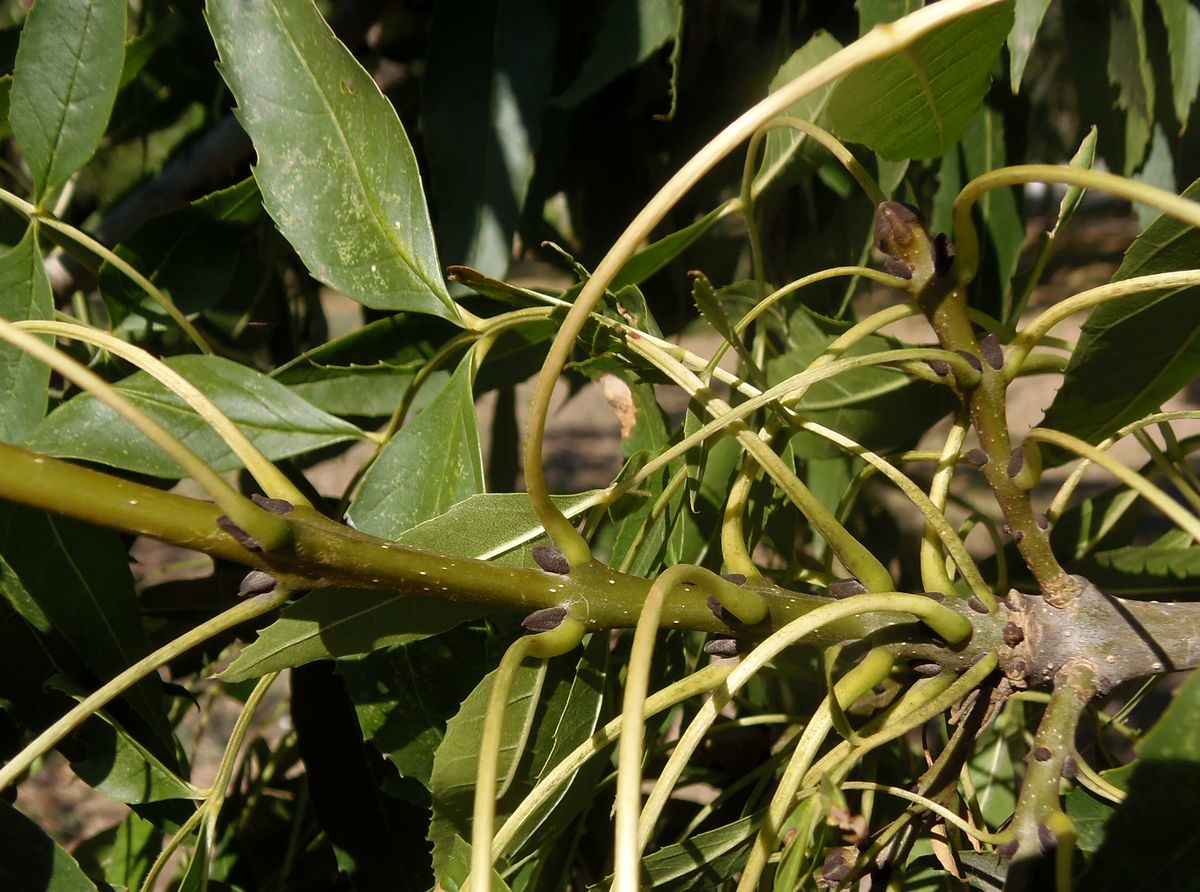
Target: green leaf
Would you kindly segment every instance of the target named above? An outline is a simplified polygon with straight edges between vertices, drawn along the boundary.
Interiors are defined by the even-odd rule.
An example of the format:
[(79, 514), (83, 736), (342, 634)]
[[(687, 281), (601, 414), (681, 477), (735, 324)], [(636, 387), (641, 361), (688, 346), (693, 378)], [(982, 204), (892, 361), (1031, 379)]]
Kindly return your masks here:
[(1097, 553), (1096, 558), (1099, 563), (1127, 573), (1185, 579), (1200, 577), (1200, 547), (1181, 547), (1129, 546), (1119, 549)]
[[(14, 443), (21, 441), (41, 422), (46, 412), (50, 374), (49, 368), (9, 343), (0, 343), (0, 441)], [(40, 252), (36, 245), (36, 227), (30, 226), (18, 244), (0, 256), (0, 316), (10, 321), (51, 318), (54, 310), (53, 299)]]
[(32, 821), (5, 800), (0, 800), (0, 887), (11, 890), (46, 890), (50, 892), (98, 892), (95, 884), (89, 880), (73, 857)]
[[(1067, 225), (1073, 217), (1083, 196), (1085, 190), (1078, 186), (1068, 186), (1059, 207), (1058, 219), (1050, 233), (1050, 237), (1055, 237), (1061, 229)], [(1070, 166), (1080, 169), (1092, 169), (1095, 158), (1098, 134), (1097, 128), (1093, 125), (1082, 141), (1079, 148), (1070, 161)]]
[(365, 654), (378, 649), (419, 640), (445, 631), (465, 621), (482, 615), (485, 611), (477, 605), (381, 592), (333, 588), (314, 591), (285, 608), (279, 619), (261, 631), (257, 639), (246, 647), (218, 677), (227, 682), (236, 682), (258, 677), (272, 671), (298, 666), (317, 660)]
[[(1059, 389), (1042, 422), (1042, 426), (1064, 431), (1094, 444), (1101, 441), (1126, 424), (1152, 412), (1200, 374), (1200, 287), (1137, 294), (1097, 306), (1086, 322)], [(1162, 216), (1147, 228), (1128, 249), (1120, 267), (1111, 280), (1115, 282), (1139, 276), (1195, 267), (1200, 253), (1200, 232), (1173, 218)], [(1071, 457), (1057, 450), (1046, 450), (1044, 458), (1051, 464), (1060, 464)], [(1200, 180), (1184, 191), (1184, 197), (1200, 198)]]
[(567, 108), (575, 107), (598, 91), (621, 73), (640, 64), (675, 35), (682, 0), (611, 0), (608, 4), (593, 47), (576, 78), (557, 101)]
[[(40, 634), (64, 641), (78, 654), (84, 664), (98, 679), (109, 680), (150, 652), (150, 643), (141, 623), (133, 582), (120, 537), (115, 533), (6, 502), (0, 503), (0, 593)], [(169, 727), (158, 678), (154, 676), (142, 680), (123, 696), (136, 711), (138, 736), (174, 767), (173, 735)], [(80, 678), (78, 683), (93, 684), (93, 678)]]
[(334, 35), (311, 0), (210, 0), (205, 9), (221, 61), (221, 71), (238, 103), (238, 115), (259, 153), (255, 174), (267, 211), (317, 279), (371, 308), (431, 313), (457, 322), (460, 318), (442, 278), (415, 156), (398, 116), (372, 79)]
[[(643, 888), (670, 890), (674, 892), (719, 888), (722, 881), (731, 877), (749, 849), (762, 817), (756, 814), (741, 819), (725, 826), (693, 836), (682, 842), (666, 846), (642, 859)], [(611, 875), (603, 882), (589, 887), (589, 892), (608, 889), (612, 881)]]
[(551, 93), (560, 5), (552, 0), (517, 2), (510, 0), (443, 0), (435, 8), (423, 86), (423, 130), (442, 255), (456, 264), (467, 264), (497, 278), (506, 274), (513, 250), (513, 239), (534, 169), (534, 159), (540, 143), (542, 121)]
[(33, 4), (22, 30), (14, 68), (9, 120), (35, 181), (35, 199), (39, 202), (91, 158), (105, 131), (118, 88), (124, 56), (126, 4), (123, 0), (57, 0)]
[(1019, 92), (1025, 68), (1034, 45), (1035, 39), (1051, 0), (1016, 0), (1014, 24), (1007, 38), (1010, 61), (1011, 90), (1015, 94)]
[(466, 626), (458, 630), (397, 646), (361, 658), (340, 660), (338, 666), (352, 699), (363, 734), (388, 757), (403, 777), (413, 778), (429, 789), (435, 752), (445, 736), (445, 726), (488, 667), (487, 631)]
[[(202, 391), (231, 419), (268, 459), (276, 460), (348, 440), (366, 437), (360, 429), (310, 405), (283, 385), (253, 369), (217, 356), (183, 355), (165, 359), (166, 364)], [(27, 440), (28, 448), (54, 455), (84, 459), (159, 477), (176, 478), (182, 475), (179, 467), (125, 420), (89, 394), (79, 394), (52, 412)], [(219, 472), (241, 468), (241, 463), (220, 437), (184, 401), (143, 371), (118, 382), (115, 388), (182, 441)]]
[[(454, 836), (468, 836), (480, 746), (480, 731), (495, 674), (494, 670), (481, 680), (447, 724), (445, 736), (434, 757), (430, 786), (433, 797), (433, 818), (428, 835), (434, 846), (434, 868), (439, 880), (444, 871)], [(516, 672), (504, 710), (504, 718), (499, 743), (499, 753), (497, 794), (507, 789), (527, 744), (541, 697), (549, 663), (539, 660), (526, 662)]]
[(1188, 0), (1157, 0), (1167, 32), (1170, 59), (1173, 103), (1177, 122), (1182, 125), (1188, 121), (1190, 109), (1195, 99), (1200, 82), (1200, 10)]
[[(438, 871), (438, 882), (436, 892), (462, 892), (471, 867), (471, 845), (455, 833), (447, 842), (446, 854)], [(491, 881), (492, 892), (512, 892), (511, 888), (500, 876), (498, 872), (493, 869)]]
[(1105, 839), (1078, 887), (1099, 892), (1152, 889), (1158, 892), (1186, 891), (1195, 887), (1195, 865), (1200, 852), (1200, 766), (1200, 673), (1194, 672), (1178, 690), (1166, 712), (1137, 745), (1141, 757), (1129, 780), (1128, 797), (1105, 826)]
[(859, 15), (859, 32), (860, 36), (866, 33), (880, 23), (894, 21), (923, 7), (925, 0), (856, 0), (855, 5)]
[[(519, 772), (499, 806), (505, 814), (512, 811), (534, 785), (595, 732), (599, 723), (611, 646), (605, 634), (592, 634), (573, 674), (544, 697), (545, 706), (539, 715), (537, 727), (528, 748), (528, 755), (519, 767)], [(595, 786), (606, 769), (605, 759), (592, 759), (556, 791), (541, 801), (501, 857), (513, 864), (518, 861), (528, 846), (537, 844), (537, 829), (547, 825), (552, 828), (566, 827), (579, 814), (591, 805), (595, 795)]]
[(991, 67), (1013, 23), (1013, 4), (1008, 2), (968, 13), (921, 37), (896, 55), (868, 63), (849, 73), (836, 84), (825, 109), (831, 129), (843, 139), (864, 144), (888, 160), (940, 157), (954, 143), (977, 111), (989, 85)]
[(347, 513), (347, 520), (357, 529), (385, 538), (394, 539), (417, 524), (443, 513), (452, 505), (484, 490), (483, 466), (473, 397), (474, 351), (470, 351), (460, 363), (452, 378), (434, 401), (385, 445), (364, 476), (359, 490)]
[(678, 256), (709, 230), (714, 223), (722, 216), (723, 207), (718, 207), (688, 226), (660, 239), (640, 250), (629, 259), (614, 278), (610, 286), (611, 291), (619, 291), (627, 286), (639, 284)]
[[(529, 554), (531, 548), (546, 540), (544, 530), (525, 493), (479, 493), (455, 504), (443, 514), (415, 526), (400, 535), (397, 541), (406, 546), (450, 554), (460, 554), (505, 565), (535, 566)], [(590, 490), (581, 493), (551, 497), (556, 506), (569, 518), (575, 518), (598, 503), (603, 490)]]
[[(87, 749), (82, 758), (72, 758), (71, 766), (76, 775), (92, 788), (114, 801), (132, 804), (140, 804), (175, 799), (194, 799), (195, 791), (149, 750), (141, 744), (110, 715), (100, 711), (97, 720), (85, 724), (71, 739)], [(76, 700), (82, 699), (82, 694), (76, 693)]]
[[(950, 410), (951, 402), (940, 387), (913, 379), (902, 371), (881, 366), (872, 366), (846, 372), (810, 387), (796, 409), (807, 418), (838, 431), (870, 449), (906, 448), (936, 420)], [(789, 320), (789, 350), (767, 363), (768, 382), (774, 385), (801, 371), (851, 324), (826, 318), (800, 305)], [(844, 454), (840, 448), (815, 435), (801, 432), (792, 438), (790, 444), (799, 458), (828, 458)], [(896, 348), (897, 342), (883, 336), (872, 336), (861, 341), (844, 353), (847, 358)]]
[[(801, 132), (790, 128), (777, 128), (767, 133), (763, 157), (755, 178), (754, 189), (759, 192), (783, 172), (803, 148), (805, 157), (818, 163), (827, 159), (827, 149), (816, 144)], [(788, 58), (780, 67), (770, 83), (769, 92), (774, 92), (837, 52), (843, 47), (832, 35), (820, 31)], [(816, 123), (825, 123), (825, 112), (833, 91), (833, 85), (825, 85), (810, 93), (788, 107), (782, 114)]]

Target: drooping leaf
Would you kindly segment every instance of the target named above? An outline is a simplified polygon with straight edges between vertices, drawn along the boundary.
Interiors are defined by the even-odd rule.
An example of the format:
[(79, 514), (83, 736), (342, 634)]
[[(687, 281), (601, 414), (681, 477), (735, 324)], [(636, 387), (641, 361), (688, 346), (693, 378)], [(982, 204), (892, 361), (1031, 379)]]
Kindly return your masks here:
[(860, 36), (871, 30), (876, 24), (894, 21), (923, 7), (925, 0), (856, 0), (855, 4), (859, 17), (859, 32)]
[[(468, 835), (481, 741), (479, 735), (496, 672), (492, 672), (482, 679), (447, 724), (445, 736), (435, 753), (430, 783), (434, 806), (429, 838), (434, 846), (434, 873), (440, 878), (450, 854), (453, 836)], [(529, 660), (517, 670), (504, 709), (504, 719), (499, 741), (499, 758), (497, 774), (497, 794), (506, 789), (525, 750), (542, 695), (543, 687), (550, 662)]]
[[(806, 158), (822, 161), (828, 157), (827, 150), (816, 144), (800, 131), (789, 128), (777, 128), (767, 134), (763, 156), (754, 184), (755, 192), (760, 191), (781, 174), (800, 152)], [(769, 92), (774, 92), (841, 49), (841, 45), (831, 34), (820, 32), (814, 36), (783, 63), (769, 85)], [(834, 86), (826, 85), (810, 93), (788, 107), (784, 115), (821, 124), (825, 123), (825, 114)]]
[(542, 120), (551, 92), (560, 5), (550, 0), (516, 3), (505, 0), (452, 0), (436, 5), (423, 84), (423, 132), (430, 165), (432, 194), (438, 217), (441, 254), (453, 263), (469, 265), (493, 276), (504, 277), (512, 255), (514, 235), (530, 181), (541, 136)]
[(291, 713), (313, 808), (319, 826), (329, 838), (341, 869), (358, 889), (395, 889), (401, 892), (422, 892), (431, 886), (429, 851), (422, 837), (428, 813), (426, 809), (385, 792), (384, 785), (392, 773), (373, 748), (362, 739), (351, 702), (331, 664), (313, 664), (294, 671), (291, 678)]
[(1182, 125), (1188, 121), (1190, 109), (1196, 97), (1197, 89), (1200, 85), (1200, 10), (1188, 0), (1157, 0), (1167, 32), (1170, 60), (1173, 104), (1177, 121)]
[(1104, 842), (1097, 851), (1079, 887), (1098, 891), (1148, 889), (1182, 892), (1195, 886), (1195, 859), (1200, 856), (1200, 834), (1195, 833), (1200, 821), (1200, 673), (1194, 672), (1176, 692), (1169, 708), (1137, 745), (1141, 757), (1129, 780), (1128, 797), (1104, 827)]
[(235, 682), (257, 677), (272, 671), (298, 666), (317, 660), (365, 654), (374, 650), (418, 640), (443, 632), (465, 621), (483, 615), (484, 609), (475, 605), (439, 599), (429, 599), (378, 592), (333, 588), (314, 591), (285, 608), (279, 619), (261, 631), (257, 639), (246, 647), (219, 676), (224, 681)]
[(453, 505), (484, 490), (484, 475), (473, 395), (474, 355), (472, 350), (460, 363), (452, 378), (434, 401), (389, 441), (365, 474), (359, 491), (347, 512), (347, 519), (355, 528), (381, 537), (394, 539), (417, 524), (441, 514)]
[[(1056, 236), (1060, 229), (1068, 225), (1075, 213), (1084, 194), (1082, 187), (1076, 186), (1069, 186), (1065, 192), (1059, 208), (1058, 218), (1051, 232), (1051, 237)], [(1070, 161), (1070, 166), (1082, 169), (1091, 169), (1094, 163), (1098, 136), (1097, 128), (1092, 126), (1082, 141), (1079, 148)]]
[(122, 0), (61, 0), (34, 4), (26, 20), (16, 57), (8, 118), (35, 180), (35, 199), (39, 201), (91, 159), (105, 131), (118, 89), (124, 54), (126, 3)]
[[(165, 363), (207, 395), (270, 460), (280, 459), (348, 440), (366, 437), (359, 428), (316, 408), (270, 377), (233, 361), (216, 356), (182, 355), (166, 359)], [(178, 466), (124, 419), (89, 394), (80, 394), (54, 410), (30, 436), (27, 447), (53, 455), (84, 459), (155, 476), (173, 478), (182, 475)], [(119, 391), (185, 443), (216, 470), (229, 471), (242, 466), (226, 444), (187, 403), (145, 372), (138, 372), (115, 385)]]
[(1013, 23), (1013, 6), (1010, 1), (968, 13), (923, 36), (897, 54), (859, 67), (838, 81), (825, 108), (830, 129), (845, 140), (862, 143), (889, 160), (939, 157), (955, 142), (979, 107), (990, 81), (989, 71)]
[[(1200, 289), (1190, 288), (1137, 294), (1099, 305), (1087, 320), (1058, 391), (1041, 425), (1069, 433), (1096, 444), (1124, 425), (1158, 408), (1200, 373)], [(1200, 253), (1200, 232), (1165, 214), (1148, 227), (1131, 245), (1112, 281), (1116, 282), (1143, 275), (1194, 268)], [(1068, 457), (1048, 449), (1045, 458), (1051, 463), (1060, 463)], [(1184, 197), (1200, 198), (1200, 181), (1185, 190)]]
[(73, 857), (32, 821), (5, 800), (0, 799), (0, 888), (33, 892), (97, 892), (97, 887), (85, 874)]
[(1014, 94), (1019, 91), (1027, 62), (1034, 45), (1034, 41), (1051, 0), (1016, 0), (1015, 9), (1015, 20), (1007, 39), (1010, 61), (1011, 90)]
[[(0, 593), (37, 632), (65, 642), (98, 678), (108, 680), (150, 652), (150, 644), (141, 622), (126, 554), (118, 534), (7, 502), (0, 502)], [(157, 676), (145, 678), (123, 696), (136, 712), (138, 737), (173, 769), (175, 749)], [(93, 682), (85, 677), (80, 683)]]
[(431, 313), (457, 322), (459, 315), (442, 278), (415, 156), (398, 117), (370, 76), (335, 37), (311, 0), (210, 0), (205, 10), (221, 60), (221, 71), (238, 103), (238, 114), (259, 153), (255, 174), (267, 210), (317, 279), (372, 308)]
[(1154, 124), (1155, 84), (1147, 43), (1145, 23), (1144, 0), (1127, 0), (1112, 7), (1108, 74), (1109, 80), (1118, 90), (1119, 107), (1134, 112), (1148, 128)]
[[(9, 343), (0, 343), (0, 442), (18, 443), (35, 428), (45, 415), (48, 400), (49, 368)], [(53, 299), (41, 256), (36, 244), (36, 227), (31, 226), (17, 245), (0, 256), (0, 316), (10, 321), (51, 318), (54, 310)]]
[[(443, 320), (419, 314), (398, 314), (368, 324), (299, 355), (272, 372), (271, 376), (310, 403), (327, 412), (343, 417), (388, 417), (397, 409), (413, 376), (457, 329)], [(417, 396), (416, 407), (425, 394), (436, 390), (434, 377), (430, 377)]]
[(594, 94), (621, 73), (640, 64), (675, 35), (681, 0), (611, 0), (607, 7), (594, 44), (579, 73), (557, 101), (568, 108), (576, 106)]

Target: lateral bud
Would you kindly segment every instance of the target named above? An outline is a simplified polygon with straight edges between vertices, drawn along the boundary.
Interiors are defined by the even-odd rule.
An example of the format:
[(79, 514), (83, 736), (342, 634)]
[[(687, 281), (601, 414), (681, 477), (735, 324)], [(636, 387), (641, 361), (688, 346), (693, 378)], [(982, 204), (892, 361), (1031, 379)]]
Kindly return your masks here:
[(1001, 370), (1004, 365), (1004, 355), (1003, 350), (997, 337), (994, 333), (990, 333), (980, 341), (980, 348), (984, 359), (993, 370)]
[(535, 611), (527, 616), (520, 625), (529, 632), (546, 632), (557, 628), (567, 616), (567, 610), (560, 605)]
[(933, 254), (934, 270), (937, 277), (945, 277), (952, 269), (956, 253), (954, 243), (943, 233), (938, 233), (933, 240)]
[(1037, 484), (1040, 478), (1042, 467), (1041, 452), (1036, 442), (1027, 440), (1024, 444), (1013, 449), (1007, 468), (1007, 473), (1017, 486), (1026, 491), (1032, 490)]
[(250, 497), (254, 504), (273, 514), (280, 515), (285, 515), (293, 511), (295, 506), (286, 499), (270, 498), (260, 494), (252, 494)]
[(249, 551), (262, 552), (262, 545), (252, 536), (238, 525), (227, 515), (220, 515), (216, 521), (218, 527), (228, 534)]
[(988, 463), (989, 459), (987, 454), (981, 448), (974, 448), (966, 453), (966, 459), (977, 468), (983, 469)]
[(266, 593), (275, 589), (278, 581), (269, 573), (259, 570), (252, 570), (241, 581), (238, 592), (238, 597), (243, 598)]
[(703, 652), (708, 655), (723, 658), (735, 657), (740, 653), (737, 639), (733, 638), (713, 638), (706, 642), (702, 648)]
[(850, 577), (837, 580), (829, 585), (829, 589), (831, 596), (836, 599), (843, 599), (862, 594), (868, 590), (857, 578)]
[(544, 571), (560, 575), (565, 575), (570, 571), (570, 566), (563, 552), (556, 546), (548, 545), (534, 547), (531, 551), (531, 555), (535, 563)]

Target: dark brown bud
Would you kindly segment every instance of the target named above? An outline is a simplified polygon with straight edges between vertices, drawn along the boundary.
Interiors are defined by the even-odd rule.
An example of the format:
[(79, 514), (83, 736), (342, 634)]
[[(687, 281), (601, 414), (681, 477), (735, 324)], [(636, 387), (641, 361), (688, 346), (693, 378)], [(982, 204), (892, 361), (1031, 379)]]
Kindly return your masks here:
[(1034, 759), (1040, 762), (1047, 762), (1052, 756), (1052, 752), (1047, 746), (1037, 746), (1032, 753)]
[(965, 350), (956, 350), (955, 352), (962, 357), (976, 371), (982, 371), (982, 362), (978, 356)]
[(984, 358), (991, 367), (996, 370), (1002, 369), (1004, 365), (1004, 354), (1000, 342), (994, 333), (989, 333), (980, 342), (981, 352)]
[(706, 605), (716, 618), (723, 622), (730, 622), (732, 616), (727, 613), (715, 597), (709, 596), (706, 600)]
[(940, 360), (932, 359), (926, 361), (935, 374), (942, 377), (948, 376), (951, 370), (949, 365), (947, 362)]
[(544, 571), (560, 575), (566, 575), (570, 569), (569, 563), (561, 550), (556, 545), (534, 547), (531, 551), (531, 555), (535, 563)]
[(228, 534), (247, 550), (257, 552), (263, 551), (261, 544), (252, 536), (235, 523), (232, 519), (225, 515), (220, 515), (216, 522), (219, 528)]
[(1022, 541), (1024, 537), (1024, 533), (1020, 530), (1015, 530), (1007, 523), (1002, 525), (1002, 531), (1007, 535), (1011, 537), (1014, 541), (1018, 543)]
[(287, 500), (274, 498), (269, 498), (260, 494), (251, 494), (251, 500), (258, 506), (271, 513), (279, 515), (285, 515), (294, 510), (294, 505)]
[(1078, 775), (1078, 764), (1074, 756), (1068, 755), (1064, 761), (1062, 771), (1062, 776), (1069, 780), (1074, 780)]
[(550, 631), (557, 628), (567, 616), (567, 610), (560, 606), (556, 606), (535, 611), (527, 616), (521, 623), (522, 627), (531, 632), (541, 632)]
[(1050, 525), (1049, 520), (1045, 514), (1037, 514), (1035, 517), (1035, 522), (1039, 529), (1043, 531), (1048, 530)]
[(1002, 634), (1005, 644), (1011, 647), (1016, 647), (1024, 640), (1025, 634), (1021, 626), (1012, 622), (1008, 622), (1004, 627)]
[(1018, 849), (1018, 843), (1015, 839), (1004, 843), (997, 847), (996, 852), (1000, 857), (1006, 860), (1012, 860)]
[(1011, 479), (1016, 477), (1020, 472), (1024, 464), (1024, 449), (1020, 446), (1016, 446), (1012, 452), (1006, 470), (1007, 476)]
[(747, 582), (747, 576), (739, 573), (731, 573), (727, 574), (722, 574), (722, 578), (735, 585), (742, 586)]
[(858, 855), (857, 850), (842, 848), (836, 848), (829, 852), (822, 865), (822, 883), (827, 889), (839, 885), (849, 874)]
[(867, 589), (858, 579), (851, 577), (837, 580), (830, 585), (829, 589), (831, 596), (837, 599), (842, 599), (865, 593)]
[(731, 638), (712, 638), (703, 645), (703, 652), (709, 655), (719, 657), (734, 657), (738, 655), (739, 651), (739, 647), (737, 639)]
[(953, 242), (943, 233), (938, 233), (935, 237), (933, 243), (933, 257), (935, 274), (940, 278), (946, 276), (952, 268), (956, 252)]
[(274, 590), (277, 585), (277, 580), (270, 574), (260, 570), (252, 570), (242, 579), (237, 595), (242, 598), (265, 593)]
[(885, 272), (900, 279), (909, 280), (912, 278), (913, 270), (911, 266), (902, 260), (894, 258), (889, 258), (883, 262), (882, 267)]
[(918, 593), (937, 602), (944, 602), (946, 598), (944, 593), (937, 591), (925, 591), (925, 592)]
[(918, 676), (927, 677), (937, 676), (942, 671), (940, 665), (936, 663), (930, 662), (926, 663), (915, 664), (911, 667), (911, 671)]
[(981, 614), (987, 614), (989, 611), (985, 604), (976, 596), (972, 596), (967, 602), (968, 606), (974, 611)]
[(988, 463), (989, 459), (986, 453), (981, 449), (977, 448), (973, 448), (966, 453), (966, 459), (972, 464), (978, 468), (984, 468)]
[(910, 205), (886, 200), (877, 207), (874, 226), (876, 246), (884, 253), (894, 257), (899, 257), (904, 253), (903, 249), (912, 244), (916, 238), (915, 227), (923, 227), (920, 213)]

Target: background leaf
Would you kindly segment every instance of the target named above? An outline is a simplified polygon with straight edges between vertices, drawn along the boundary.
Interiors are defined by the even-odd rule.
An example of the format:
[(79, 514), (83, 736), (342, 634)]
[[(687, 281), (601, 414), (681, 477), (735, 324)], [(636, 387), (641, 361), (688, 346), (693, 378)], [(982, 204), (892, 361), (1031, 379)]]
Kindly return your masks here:
[(35, 180), (35, 199), (39, 201), (91, 158), (105, 131), (117, 92), (124, 55), (126, 7), (124, 0), (58, 0), (33, 4), (23, 28), (15, 64), (10, 100), (9, 120)]
[(923, 36), (896, 55), (865, 64), (838, 81), (828, 101), (827, 114), (831, 129), (841, 138), (866, 145), (888, 160), (939, 157), (957, 140), (988, 89), (992, 64), (1013, 23), (1013, 5), (1009, 2), (968, 13)]
[(238, 114), (259, 155), (255, 173), (268, 212), (317, 279), (372, 308), (424, 312), (458, 321), (459, 314), (446, 289), (440, 269), (415, 156), (396, 113), (370, 77), (335, 36), (310, 0), (210, 0), (206, 7), (209, 25), (220, 55), (222, 73), (238, 102)]
[(674, 36), (682, 0), (610, 0), (591, 51), (576, 78), (558, 100), (565, 107), (574, 107), (588, 98), (618, 75), (644, 61)]
[[(1155, 410), (1200, 373), (1200, 287), (1141, 293), (1097, 306), (1086, 322), (1059, 389), (1041, 425), (1069, 433), (1096, 444), (1126, 424)], [(1111, 280), (1115, 282), (1144, 275), (1194, 267), (1200, 254), (1200, 232), (1172, 218), (1162, 216), (1147, 228), (1126, 251), (1123, 262)], [(1045, 458), (1053, 465), (1069, 459), (1060, 450), (1045, 450)], [(1200, 198), (1200, 180), (1184, 191), (1184, 197)]]
[(1050, 0), (1016, 0), (1014, 24), (1007, 38), (1007, 45), (1009, 50), (1011, 87), (1013, 94), (1019, 92), (1024, 71), (1036, 37), (1046, 12), (1050, 5)]
[(1188, 0), (1157, 0), (1167, 32), (1170, 60), (1173, 105), (1177, 121), (1182, 125), (1186, 123), (1200, 83), (1200, 10)]
[(423, 82), (424, 140), (430, 166), (432, 195), (439, 222), (438, 231), (441, 253), (450, 263), (470, 265), (491, 276), (504, 276), (513, 252), (513, 239), (533, 172), (546, 107), (551, 94), (559, 10), (555, 0), (443, 0), (435, 8), (427, 68)]
[(1149, 889), (1182, 892), (1195, 886), (1195, 861), (1200, 854), (1200, 835), (1196, 831), (1200, 818), (1200, 673), (1194, 672), (1176, 692), (1167, 711), (1137, 745), (1141, 757), (1129, 780), (1128, 797), (1105, 826), (1104, 839), (1079, 887), (1097, 891)]
[[(165, 363), (205, 393), (242, 431), (268, 459), (276, 460), (352, 439), (363, 439), (362, 430), (309, 404), (280, 383), (251, 368), (218, 356), (182, 355), (167, 359)], [(164, 478), (180, 478), (182, 470), (149, 440), (108, 407), (87, 393), (76, 396), (52, 412), (27, 440), (26, 447), (53, 455), (85, 459)], [(241, 463), (215, 431), (181, 399), (145, 372), (138, 372), (115, 384), (117, 389), (186, 444), (216, 470), (227, 471), (241, 467)]]
[[(3, 342), (0, 346), (0, 442), (18, 443), (25, 438), (46, 415), (50, 368), (12, 345)], [(30, 226), (18, 244), (0, 256), (0, 316), (10, 321), (51, 318), (54, 310), (52, 295), (36, 240), (36, 226)]]
[(97, 888), (86, 876), (74, 858), (36, 825), (5, 800), (0, 800), (0, 885), (7, 889), (33, 892), (96, 892)]

